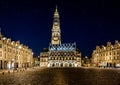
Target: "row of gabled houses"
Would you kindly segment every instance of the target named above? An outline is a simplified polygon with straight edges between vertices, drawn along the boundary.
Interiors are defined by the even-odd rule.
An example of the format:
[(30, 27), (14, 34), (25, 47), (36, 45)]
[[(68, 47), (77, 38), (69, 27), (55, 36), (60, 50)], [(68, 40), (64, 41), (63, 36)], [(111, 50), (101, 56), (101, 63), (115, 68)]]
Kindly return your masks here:
[(116, 40), (114, 44), (111, 44), (111, 42), (107, 42), (107, 45), (106, 46), (102, 45), (103, 46), (96, 46), (96, 48), (97, 49), (93, 50), (92, 57), (92, 62), (93, 66), (99, 67), (97, 66), (102, 67), (120, 67), (120, 43)]
[(31, 49), (27, 46), (20, 43), (20, 41), (13, 41), (9, 38), (3, 36), (1, 32), (0, 33), (0, 69), (10, 69), (25, 68), (32, 67), (34, 62), (33, 58), (33, 54), (32, 49)]

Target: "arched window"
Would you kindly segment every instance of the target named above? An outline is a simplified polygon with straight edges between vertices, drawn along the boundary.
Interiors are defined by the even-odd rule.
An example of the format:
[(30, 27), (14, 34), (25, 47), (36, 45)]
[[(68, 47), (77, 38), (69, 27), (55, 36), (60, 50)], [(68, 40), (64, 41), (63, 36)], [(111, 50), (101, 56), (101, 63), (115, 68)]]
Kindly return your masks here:
[(69, 61), (69, 56), (68, 59)]
[(57, 60), (57, 57), (55, 57), (55, 60)]

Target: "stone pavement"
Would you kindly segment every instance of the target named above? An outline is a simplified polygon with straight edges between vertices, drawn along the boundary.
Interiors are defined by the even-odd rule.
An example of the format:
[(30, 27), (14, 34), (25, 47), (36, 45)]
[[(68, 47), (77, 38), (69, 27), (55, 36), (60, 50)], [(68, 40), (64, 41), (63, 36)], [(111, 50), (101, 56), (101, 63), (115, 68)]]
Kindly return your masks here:
[(120, 85), (120, 69), (106, 69), (90, 68), (32, 68), (28, 69), (24, 71), (12, 73), (8, 74), (9, 73), (3, 74), (5, 75), (0, 74), (0, 85)]

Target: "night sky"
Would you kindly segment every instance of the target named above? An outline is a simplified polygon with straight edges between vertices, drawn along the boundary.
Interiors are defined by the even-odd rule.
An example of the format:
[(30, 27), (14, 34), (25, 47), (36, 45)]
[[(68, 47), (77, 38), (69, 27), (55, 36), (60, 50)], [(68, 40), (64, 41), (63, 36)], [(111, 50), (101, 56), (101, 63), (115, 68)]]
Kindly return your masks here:
[(94, 49), (95, 49), (96, 45), (106, 45), (107, 41), (111, 41), (113, 44), (115, 40), (116, 40), (120, 41), (120, 30), (119, 32), (120, 26), (120, 8), (119, 3), (114, 1), (100, 0), (49, 0), (22, 0), (18, 0), (14, 1), (10, 0), (6, 1), (7, 0), (0, 0), (0, 26), (2, 29), (2, 34), (6, 37), (10, 38), (15, 41), (18, 40), (25, 45), (29, 46), (33, 51), (35, 55), (39, 55), (43, 48), (48, 47), (51, 40), (51, 32), (53, 20), (53, 12), (54, 14), (56, 4), (57, 4), (59, 13), (60, 15), (61, 33), (62, 39), (62, 43), (71, 43), (75, 42), (77, 43), (77, 47), (83, 55), (88, 55), (89, 57)]

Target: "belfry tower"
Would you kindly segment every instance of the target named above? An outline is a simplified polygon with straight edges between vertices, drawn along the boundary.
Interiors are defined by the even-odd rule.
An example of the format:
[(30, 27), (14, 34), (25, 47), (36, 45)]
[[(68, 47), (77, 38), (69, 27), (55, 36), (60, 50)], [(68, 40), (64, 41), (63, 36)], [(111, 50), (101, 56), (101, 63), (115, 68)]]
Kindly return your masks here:
[[(61, 36), (60, 23), (58, 10), (56, 5), (55, 13), (54, 11), (53, 23), (52, 30), (51, 43), (49, 44), (48, 51), (44, 52), (41, 52), (40, 55), (40, 67), (80, 67), (81, 65), (81, 53), (79, 53), (76, 49), (76, 43), (61, 43)], [(47, 61), (43, 61), (44, 58)]]
[(54, 13), (54, 18), (53, 22), (52, 33), (51, 44), (61, 44), (61, 37), (60, 24), (59, 15), (57, 7), (57, 5)]

